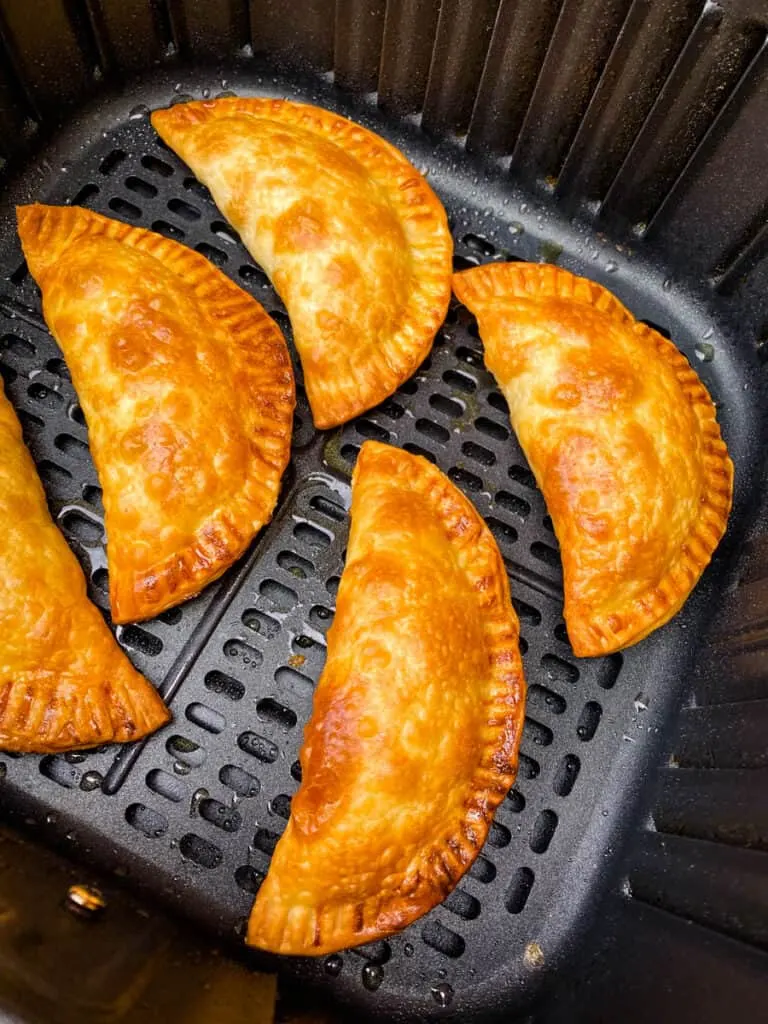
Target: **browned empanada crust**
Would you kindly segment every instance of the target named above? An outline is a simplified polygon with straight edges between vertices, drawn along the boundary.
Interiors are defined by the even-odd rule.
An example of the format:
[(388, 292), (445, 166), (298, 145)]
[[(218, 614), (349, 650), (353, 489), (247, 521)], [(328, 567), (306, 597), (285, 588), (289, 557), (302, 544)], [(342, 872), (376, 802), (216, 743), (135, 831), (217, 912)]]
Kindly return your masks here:
[(373, 133), (344, 118), (317, 107), (269, 98), (227, 98), (182, 104), (152, 113), (152, 125), (209, 189), (218, 207), (238, 232), (256, 261), (266, 270), (288, 309), (315, 423), (320, 429), (339, 425), (384, 400), (411, 376), (427, 355), (450, 302), (452, 242), (444, 209), (425, 179), (398, 150)]
[(682, 353), (666, 338), (634, 317), (610, 292), (595, 283), (550, 265), (514, 263), (485, 265), (454, 275), (454, 293), (477, 317), (486, 360), (509, 404), (512, 424), (543, 493), (558, 537), (564, 570), (565, 618), (571, 643), (577, 656), (600, 655), (632, 645), (666, 622), (680, 609), (701, 575), (725, 531), (732, 500), (733, 471), (708, 392)]
[(484, 841), (495, 809), (514, 783), (524, 713), (525, 685), (519, 649), (519, 624), (511, 604), (506, 571), (495, 540), (474, 507), (434, 465), (400, 449), (369, 441), (363, 445), (355, 467), (348, 552), (328, 641), (328, 655), (301, 750), (302, 783), (293, 800), (290, 819), (251, 913), (247, 942), (280, 953), (318, 955), (385, 936), (413, 921), (447, 896), (476, 857)]
[(199, 254), (160, 235), (77, 208), (34, 205), (18, 209), (19, 231), (30, 270), (42, 289), (45, 319), (64, 354), (89, 427), (89, 439), (104, 496), (112, 615), (117, 623), (149, 618), (195, 594), (233, 563), (272, 514), (289, 456), (295, 393), (290, 357), (282, 333), (260, 305)]

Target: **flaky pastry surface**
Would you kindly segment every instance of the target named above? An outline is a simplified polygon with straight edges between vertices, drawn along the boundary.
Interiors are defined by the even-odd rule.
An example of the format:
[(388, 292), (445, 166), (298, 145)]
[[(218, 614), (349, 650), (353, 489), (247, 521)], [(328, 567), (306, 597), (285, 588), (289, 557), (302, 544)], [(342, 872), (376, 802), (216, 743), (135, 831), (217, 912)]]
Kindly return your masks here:
[(265, 98), (226, 98), (177, 105), (152, 113), (152, 125), (209, 189), (218, 207), (238, 232), (256, 261), (265, 269), (288, 309), (315, 424), (323, 429), (343, 423), (391, 395), (426, 358), (450, 300), (452, 242), (443, 207), (421, 174), (391, 144), (350, 121), (318, 107)]
[(118, 646), (96, 607), (88, 600), (81, 568), (50, 516), (37, 472), (23, 441), (19, 422), (0, 385), (0, 644), (0, 749), (16, 752), (51, 753), (110, 742), (135, 740), (153, 731), (166, 722), (170, 714), (153, 687), (132, 665)]
[(32, 205), (18, 209), (19, 232), (30, 270), (42, 290), (44, 316), (66, 359), (89, 427), (89, 440), (104, 496), (112, 618), (118, 623), (151, 617), (195, 594), (232, 564), (272, 514), (289, 456), (295, 393), (290, 357), (281, 332), (262, 307), (199, 254), (171, 240), (79, 208)]
[(550, 265), (511, 263), (476, 267), (454, 276), (454, 292), (477, 317), (487, 365), (497, 379), (509, 405), (512, 424), (543, 493), (558, 537), (564, 570), (565, 616), (570, 641), (577, 656), (600, 655), (632, 645), (669, 620), (687, 599), (725, 531), (732, 500), (733, 467), (720, 433), (712, 400), (694, 370), (673, 343), (633, 317), (611, 293), (595, 283)]
[(519, 623), (511, 605), (506, 572), (495, 541), (471, 503), (427, 460), (370, 440), (362, 446), (353, 478), (352, 521), (346, 565), (340, 582), (335, 618), (328, 636), (328, 655), (301, 750), (302, 783), (293, 800), (290, 818), (251, 913), (247, 942), (280, 953), (317, 955), (375, 939), (400, 929), (441, 901), (473, 862), (483, 844), (494, 812), (514, 781), (524, 712), (525, 686), (519, 650)]

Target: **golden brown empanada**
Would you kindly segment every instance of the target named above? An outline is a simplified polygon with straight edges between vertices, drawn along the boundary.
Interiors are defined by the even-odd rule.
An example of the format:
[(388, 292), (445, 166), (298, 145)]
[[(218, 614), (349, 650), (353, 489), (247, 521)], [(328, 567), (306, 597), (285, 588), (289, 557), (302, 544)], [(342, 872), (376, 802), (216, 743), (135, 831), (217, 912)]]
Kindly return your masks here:
[(97, 608), (89, 602), (80, 566), (50, 517), (43, 489), (23, 440), (18, 420), (0, 385), (0, 628), (0, 748), (9, 751), (47, 753), (101, 744), (106, 742), (135, 740), (153, 731), (170, 719), (169, 712), (153, 687), (132, 666), (115, 641)]
[(151, 617), (197, 593), (233, 563), (272, 514), (289, 456), (295, 394), (290, 358), (282, 334), (263, 308), (202, 256), (162, 236), (77, 208), (34, 205), (18, 209), (19, 231), (29, 268), (42, 290), (44, 316), (66, 359), (88, 423), (91, 447), (104, 494), (112, 615), (116, 623)]
[(303, 782), (293, 800), (290, 819), (251, 914), (247, 942), (280, 953), (316, 955), (375, 939), (400, 929), (441, 901), (473, 862), (483, 844), (494, 811), (514, 781), (524, 713), (525, 686), (519, 650), (519, 623), (511, 605), (506, 571), (495, 541), (473, 506), (441, 472), (424, 459), (370, 440), (362, 446), (353, 478), (352, 525), (334, 622), (328, 636), (328, 654), (301, 752)]
[(599, 655), (632, 645), (669, 620), (685, 602), (724, 533), (732, 499), (733, 467), (721, 437), (711, 397), (687, 361), (670, 341), (634, 318), (606, 288), (553, 266), (517, 263), (485, 265), (454, 276), (455, 295), (477, 316), (487, 364), (496, 377), (509, 405), (512, 424), (544, 495), (560, 545), (564, 570), (565, 616), (570, 641), (577, 656)]
[(397, 149), (358, 125), (321, 108), (268, 98), (226, 98), (178, 105), (152, 114), (152, 125), (204, 183), (257, 262), (265, 269), (287, 307), (304, 373), (306, 389), (316, 426), (325, 428), (341, 424), (385, 399), (410, 377), (428, 353), (450, 301), (452, 242), (442, 205), (425, 180)]

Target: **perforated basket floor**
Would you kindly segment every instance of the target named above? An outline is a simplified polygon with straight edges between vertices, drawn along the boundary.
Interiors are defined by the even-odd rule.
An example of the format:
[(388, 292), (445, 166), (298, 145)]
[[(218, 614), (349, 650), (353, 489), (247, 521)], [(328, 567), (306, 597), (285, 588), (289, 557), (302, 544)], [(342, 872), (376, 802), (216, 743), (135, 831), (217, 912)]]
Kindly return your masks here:
[[(277, 515), (238, 566), (200, 597), (148, 623), (117, 628), (118, 640), (171, 704), (175, 721), (145, 744), (56, 757), (3, 758), (2, 806), (44, 838), (89, 861), (118, 871), (156, 898), (236, 942), (290, 808), (299, 779), (298, 752), (324, 655), (348, 530), (349, 475), (364, 438), (385, 440), (431, 458), (471, 497), (499, 541), (520, 619), (529, 695), (518, 782), (500, 808), (483, 853), (447, 901), (399, 936), (322, 961), (281, 961), (279, 968), (319, 987), (360, 1016), (469, 1019), (524, 1008), (583, 936), (598, 891), (609, 883), (624, 834), (636, 816), (646, 771), (654, 761), (717, 585), (718, 561), (676, 622), (623, 656), (577, 661), (570, 651), (561, 616), (561, 575), (557, 545), (543, 501), (510, 428), (505, 403), (484, 365), (476, 328), (466, 311), (454, 305), (427, 362), (390, 400), (337, 432), (316, 433), (300, 387), (293, 454)], [(291, 338), (289, 321), (272, 288), (191, 174), (152, 132), (146, 110), (221, 85), (199, 76), (182, 87), (160, 77), (136, 92), (90, 109), (5, 196), (0, 264), (0, 367), (59, 524), (82, 562), (96, 603), (108, 607), (100, 490), (87, 447), (87, 430), (64, 363), (41, 318), (39, 297), (22, 261), (11, 218), (14, 201), (72, 202), (153, 229), (198, 249), (265, 305)], [(721, 324), (700, 298), (631, 251), (617, 248), (515, 191), (502, 170), (480, 174), (448, 142), (434, 150), (414, 126), (387, 125), (372, 106), (345, 106), (330, 86), (324, 92), (251, 76), (229, 81), (237, 91), (297, 95), (359, 118), (400, 146), (426, 171), (447, 205), (457, 244), (457, 267), (502, 258), (555, 259), (612, 287), (635, 312), (668, 332), (692, 360), (720, 405), (720, 417), (742, 481), (752, 474), (756, 456), (749, 430), (749, 377)]]

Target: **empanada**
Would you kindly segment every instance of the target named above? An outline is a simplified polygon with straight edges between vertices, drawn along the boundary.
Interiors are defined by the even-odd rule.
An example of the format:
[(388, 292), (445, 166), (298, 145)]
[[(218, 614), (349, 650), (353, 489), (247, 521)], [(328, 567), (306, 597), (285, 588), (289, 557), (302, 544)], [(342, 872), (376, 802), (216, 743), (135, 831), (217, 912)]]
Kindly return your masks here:
[(31, 458), (23, 442), (20, 424), (0, 385), (0, 618), (0, 748), (8, 751), (47, 753), (119, 741), (135, 740), (157, 729), (169, 719), (169, 712), (151, 684), (134, 669), (113, 638), (97, 608), (87, 599), (85, 583), (79, 564), (50, 517), (44, 493)]
[(506, 571), (495, 541), (473, 506), (440, 471), (424, 459), (371, 440), (362, 445), (353, 478), (352, 522), (346, 563), (339, 587), (335, 618), (328, 636), (328, 653), (301, 753), (303, 783), (294, 797), (290, 817), (252, 911), (247, 942), (279, 953), (316, 955), (379, 938), (407, 925), (446, 897), (476, 857), (484, 841), (494, 811), (514, 781), (524, 713), (525, 686), (519, 650), (519, 622), (511, 605)]
[(321, 108), (268, 98), (226, 98), (178, 105), (152, 114), (152, 125), (210, 190), (217, 205), (239, 234), (256, 261), (265, 269), (288, 309), (315, 424), (321, 429), (341, 424), (384, 400), (417, 369), (428, 353), (450, 301), (452, 242), (443, 207), (421, 174), (392, 145), (354, 123)]
[(682, 607), (724, 533), (732, 500), (733, 468), (721, 437), (711, 397), (685, 358), (670, 341), (632, 316), (610, 292), (595, 283), (550, 265), (515, 263), (476, 267), (454, 276), (454, 293), (477, 317), (487, 362), (508, 402), (512, 424), (543, 493), (561, 549), (564, 574), (565, 621), (576, 656), (600, 655), (632, 645), (666, 622)]
[(198, 592), (236, 560), (272, 514), (289, 456), (295, 393), (289, 354), (281, 332), (262, 307), (202, 256), (162, 236), (77, 208), (34, 205), (18, 209), (19, 231), (29, 268), (42, 290), (44, 316), (66, 359), (88, 424), (90, 443), (104, 495), (112, 617), (117, 623), (150, 617)]

